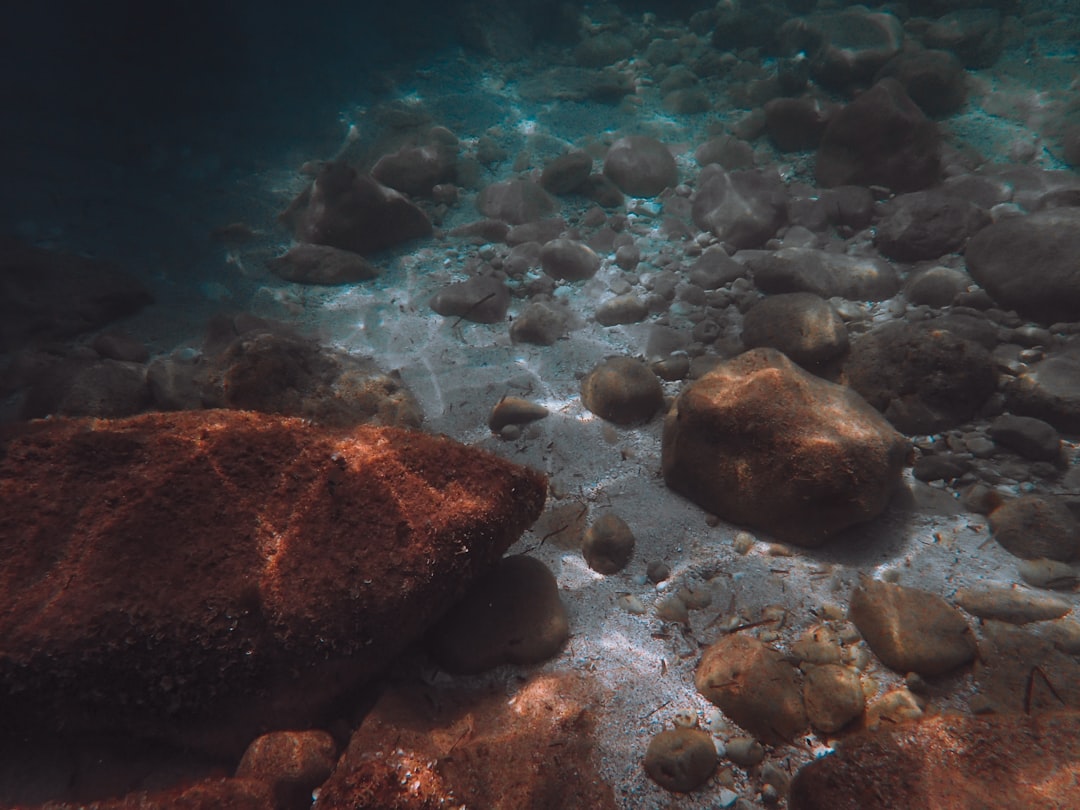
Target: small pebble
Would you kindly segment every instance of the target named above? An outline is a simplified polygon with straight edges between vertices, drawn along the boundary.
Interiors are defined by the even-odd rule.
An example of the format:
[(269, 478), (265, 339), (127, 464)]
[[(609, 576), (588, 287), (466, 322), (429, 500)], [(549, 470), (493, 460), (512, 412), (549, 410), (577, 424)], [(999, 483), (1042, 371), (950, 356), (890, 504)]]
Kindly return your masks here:
[(582, 553), (589, 567), (601, 574), (609, 575), (621, 571), (627, 564), (632, 556), (636, 541), (632, 532), (624, 520), (612, 512), (607, 512), (602, 515), (586, 530), (582, 544)]
[(689, 624), (689, 616), (687, 607), (685, 603), (677, 594), (672, 594), (657, 602), (656, 607), (656, 612), (657, 616), (666, 621), (678, 622), (684, 624)]
[(753, 534), (745, 531), (738, 531), (733, 540), (734, 549), (738, 554), (743, 555), (747, 554), (753, 547), (757, 541)]
[(617, 598), (616, 603), (618, 607), (627, 612), (636, 615), (640, 615), (646, 612), (645, 606), (638, 597), (632, 594), (620, 594)]
[(676, 711), (672, 721), (676, 727), (687, 728), (696, 728), (698, 725), (698, 716), (695, 710), (688, 708), (683, 708)]
[(646, 572), (647, 579), (654, 584), (662, 582), (668, 579), (671, 573), (670, 568), (666, 563), (659, 561), (653, 561), (648, 564)]

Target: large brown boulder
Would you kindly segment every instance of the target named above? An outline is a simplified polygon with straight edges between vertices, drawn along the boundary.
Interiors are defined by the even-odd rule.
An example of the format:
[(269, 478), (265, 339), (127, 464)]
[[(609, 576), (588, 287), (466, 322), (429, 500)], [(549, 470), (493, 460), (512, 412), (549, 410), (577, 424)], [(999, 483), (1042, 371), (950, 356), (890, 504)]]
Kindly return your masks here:
[(443, 438), (388, 428), (325, 429), (301, 420), (232, 410), (145, 415), (117, 421), (55, 419), (5, 429), (0, 442), (0, 696), (6, 734), (98, 729), (168, 737), (222, 753), (239, 753), (254, 736), (271, 728), (309, 728), (338, 697), (362, 684), (457, 601), (539, 514), (545, 498), (544, 476)]
[(985, 717), (941, 715), (921, 722), (892, 727), (888, 726), (844, 740), (835, 754), (811, 762), (800, 770), (791, 785), (790, 810), (893, 810), (897, 808), (934, 808), (938, 810), (1009, 810), (1020, 807), (1063, 808), (1080, 806), (1080, 714), (1070, 712), (1035, 717), (1018, 713)]
[(775, 349), (754, 349), (720, 365), (684, 390), (665, 420), (661, 468), (668, 486), (723, 519), (768, 531), (782, 540), (813, 548), (844, 528), (874, 518), (885, 508), (898, 484), (910, 450), (907, 441), (854, 391), (808, 374)]

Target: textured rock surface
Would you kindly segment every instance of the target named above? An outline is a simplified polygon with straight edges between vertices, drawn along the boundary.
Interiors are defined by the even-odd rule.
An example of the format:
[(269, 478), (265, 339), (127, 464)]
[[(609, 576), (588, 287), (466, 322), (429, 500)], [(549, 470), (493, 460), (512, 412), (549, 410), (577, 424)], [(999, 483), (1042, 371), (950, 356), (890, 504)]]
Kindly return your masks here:
[(756, 286), (768, 293), (808, 292), (827, 298), (837, 296), (856, 301), (875, 301), (888, 299), (896, 293), (900, 285), (895, 270), (883, 259), (851, 256), (808, 248), (792, 247), (784, 248), (750, 261)]
[(756, 248), (762, 246), (785, 223), (787, 200), (786, 187), (777, 173), (754, 170), (725, 171), (716, 166), (707, 166), (700, 174), (692, 207), (693, 222), (702, 230), (710, 231), (719, 239), (738, 249)]
[(722, 638), (706, 649), (696, 671), (695, 684), (697, 690), (733, 720), (763, 743), (775, 745), (791, 742), (808, 727), (797, 670), (775, 649), (752, 637), (734, 633)]
[(1006, 384), (1004, 390), (1007, 405), (1012, 412), (1044, 420), (1059, 430), (1070, 433), (1080, 433), (1080, 350), (1072, 349), (1051, 356)]
[(274, 796), (275, 810), (309, 810), (311, 803), (312, 791), (317, 788), (330, 776), (336, 763), (338, 748), (332, 736), (323, 730), (271, 732), (256, 739), (249, 745), (236, 770), (235, 776), (239, 779), (251, 779), (261, 781), (269, 786)]
[(906, 262), (934, 259), (947, 253), (958, 252), (971, 236), (990, 223), (990, 216), (968, 200), (934, 190), (913, 192), (896, 196), (884, 205), (883, 216), (876, 229), (874, 241), (881, 253), (891, 259)]
[(343, 433), (319, 429), (301, 420), (227, 411), (140, 416), (115, 422), (56, 420), (7, 429), (0, 458), (0, 551), (6, 564), (0, 573), (0, 703), (9, 733), (96, 728), (179, 738), (211, 750), (238, 751), (263, 730), (311, 723), (335, 698), (368, 678), (464, 593), (538, 515), (546, 496), (543, 476), (446, 440), (392, 429), (362, 428)]
[(815, 547), (840, 530), (875, 517), (884, 509), (898, 484), (909, 452), (907, 442), (852, 390), (824, 381), (803, 371), (774, 349), (755, 349), (721, 365), (683, 390), (665, 421), (661, 467), (668, 486), (711, 512), (731, 521), (769, 531), (781, 540)]
[(742, 340), (747, 349), (766, 346), (779, 350), (799, 365), (812, 370), (816, 367), (842, 356), (848, 350), (849, 340), (845, 326), (835, 309), (827, 300), (810, 293), (790, 293), (767, 297), (744, 314)]
[(975, 637), (961, 613), (938, 596), (925, 591), (871, 579), (865, 576), (851, 596), (849, 616), (872, 650), (886, 666), (900, 673), (914, 672), (926, 676), (935, 676), (949, 672), (971, 661), (976, 655)]
[(650, 197), (660, 194), (665, 188), (675, 186), (678, 181), (678, 170), (675, 160), (667, 146), (654, 138), (647, 136), (633, 135), (618, 139), (610, 148), (605, 158), (603, 172), (624, 193), (637, 197)]
[(945, 715), (914, 723), (863, 734), (846, 739), (835, 754), (805, 765), (792, 782), (790, 810), (895, 810), (899, 808), (934, 808), (938, 810), (1012, 810), (1019, 807), (1066, 808), (1080, 806), (1080, 714), (1067, 713), (1036, 717), (1015, 714), (993, 717), (966, 717)]
[(844, 368), (850, 385), (883, 413), (892, 424), (905, 433), (934, 433), (967, 421), (996, 389), (997, 377), (991, 355), (984, 347), (944, 321), (932, 321), (928, 323), (890, 322), (854, 340)]
[(269, 260), (267, 264), (274, 274), (287, 281), (303, 284), (333, 285), (351, 283), (373, 279), (380, 273), (377, 267), (355, 252), (325, 245), (302, 243), (293, 247), (283, 255)]
[(1053, 641), (1022, 628), (998, 621), (985, 621), (982, 626), (978, 657), (973, 672), (976, 691), (971, 703), (978, 711), (1002, 714), (1041, 714), (1070, 710), (1080, 710), (1080, 664), (1074, 657), (1058, 649)]
[(504, 688), (440, 688), (432, 686), (396, 686), (385, 693), (354, 734), (336, 772), (320, 791), (319, 810), (353, 810), (360, 806), (384, 810), (462, 810), (466, 807), (511, 810), (523, 808), (590, 808), (612, 810), (617, 806), (611, 787), (603, 781), (592, 764), (595, 722), (591, 708), (599, 698), (587, 681), (574, 673), (535, 675), (519, 686), (510, 701)]

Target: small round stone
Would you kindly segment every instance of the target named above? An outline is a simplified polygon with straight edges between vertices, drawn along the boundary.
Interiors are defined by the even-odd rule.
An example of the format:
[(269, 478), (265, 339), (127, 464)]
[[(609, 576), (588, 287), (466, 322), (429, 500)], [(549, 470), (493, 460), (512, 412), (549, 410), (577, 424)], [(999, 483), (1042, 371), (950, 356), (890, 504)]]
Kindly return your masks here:
[(646, 577), (651, 583), (656, 584), (664, 581), (669, 578), (671, 573), (670, 568), (666, 563), (659, 561), (653, 561), (648, 564), (646, 571)]
[(648, 776), (665, 789), (678, 792), (689, 792), (704, 785), (712, 775), (718, 763), (718, 758), (715, 746), (710, 735), (698, 729), (686, 728), (678, 728), (661, 732), (651, 740), (644, 758), (644, 767)]
[(746, 768), (752, 767), (763, 761), (765, 754), (763, 746), (756, 740), (750, 737), (735, 737), (726, 743), (725, 750), (727, 758), (741, 767)]
[(643, 363), (633, 358), (618, 356), (606, 359), (591, 370), (582, 381), (581, 394), (583, 403), (588, 410), (606, 420), (621, 425), (629, 425), (649, 420), (663, 406), (663, 390), (655, 374)]
[(582, 553), (590, 568), (602, 574), (613, 574), (622, 570), (630, 560), (637, 540), (626, 522), (612, 512), (606, 512), (586, 530), (582, 544)]

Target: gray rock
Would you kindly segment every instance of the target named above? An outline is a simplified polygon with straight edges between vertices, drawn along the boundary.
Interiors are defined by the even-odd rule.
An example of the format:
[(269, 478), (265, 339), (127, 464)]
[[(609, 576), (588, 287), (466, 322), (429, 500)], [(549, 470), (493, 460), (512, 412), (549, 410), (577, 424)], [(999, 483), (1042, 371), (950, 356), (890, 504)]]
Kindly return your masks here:
[(497, 323), (504, 320), (509, 307), (510, 299), (509, 289), (499, 279), (489, 276), (477, 276), (465, 281), (451, 284), (438, 291), (430, 301), (430, 305), (435, 312), (446, 317), (454, 317), (478, 323)]
[(967, 68), (986, 68), (991, 66), (1001, 54), (1004, 44), (1004, 38), (1001, 21), (1001, 14), (996, 8), (965, 8), (947, 13), (930, 24), (923, 33), (923, 42), (927, 47), (946, 49), (956, 54)]
[(903, 26), (895, 15), (870, 11), (863, 6), (836, 12), (819, 13), (790, 20), (780, 28), (779, 38), (789, 53), (805, 52), (809, 59), (811, 74), (817, 81), (833, 89), (846, 90), (853, 84), (867, 84), (885, 63), (899, 52), (904, 39)]
[(648, 315), (648, 308), (645, 302), (632, 293), (609, 298), (598, 305), (595, 315), (597, 322), (604, 326), (642, 322)]
[(745, 277), (748, 271), (744, 264), (734, 261), (722, 247), (712, 246), (702, 252), (691, 266), (688, 276), (689, 281), (706, 290), (712, 290), (717, 289), (739, 278)]
[(1074, 349), (1053, 354), (1032, 368), (1006, 383), (1004, 388), (1006, 407), (1012, 412), (1042, 419), (1059, 430), (1068, 433), (1080, 433), (1080, 350)]
[(692, 207), (692, 219), (698, 228), (712, 233), (719, 239), (738, 249), (757, 248), (773, 237), (786, 220), (787, 194), (785, 185), (777, 173), (752, 170), (725, 171), (717, 166), (711, 165), (705, 167), (700, 173)]
[(898, 195), (887, 203), (875, 233), (875, 245), (888, 258), (905, 262), (934, 259), (948, 253), (959, 252), (971, 235), (990, 224), (990, 217), (986, 212), (966, 200), (934, 190), (927, 190)]
[(875, 80), (887, 77), (895, 78), (905, 89), (911, 98), (927, 116), (940, 117), (953, 114), (962, 108), (967, 99), (967, 77), (961, 62), (956, 56), (946, 51), (927, 48), (923, 48), (899, 53), (887, 62), (877, 74)]
[(899, 192), (913, 191), (931, 186), (939, 180), (941, 169), (941, 137), (936, 127), (909, 97), (901, 84), (894, 79), (884, 78), (833, 116), (825, 130), (817, 153), (816, 174), (818, 184), (825, 187), (880, 184)]
[(567, 311), (558, 305), (542, 302), (531, 302), (512, 322), (510, 328), (511, 339), (516, 343), (526, 343), (546, 346), (551, 345), (568, 333), (570, 317)]
[(510, 180), (489, 184), (477, 195), (476, 204), (477, 208), (484, 216), (505, 221), (513, 225), (521, 224), (542, 219), (556, 210), (556, 202), (542, 187), (530, 180), (522, 178), (514, 178)]
[(943, 266), (935, 266), (913, 274), (906, 283), (904, 289), (905, 297), (913, 304), (940, 308), (952, 305), (956, 297), (974, 285), (974, 281), (966, 272)]
[(545, 243), (540, 254), (540, 260), (545, 273), (555, 279), (574, 281), (584, 280), (592, 277), (600, 267), (600, 259), (592, 249), (583, 243), (571, 239), (559, 238)]
[(1003, 414), (995, 419), (988, 429), (988, 434), (996, 443), (1032, 460), (1041, 461), (1058, 461), (1061, 457), (1061, 436), (1053, 426), (1042, 420), (1031, 417), (1018, 416), (1011, 414)]
[(603, 173), (610, 180), (624, 193), (636, 197), (654, 197), (665, 189), (678, 185), (678, 170), (675, 160), (667, 146), (652, 137), (633, 135), (620, 138), (610, 147), (605, 157)]
[(1015, 310), (1023, 316), (1045, 324), (1080, 321), (1080, 227), (1080, 208), (1055, 208), (1020, 217), (1003, 219), (985, 228), (971, 238), (966, 250), (967, 269), (975, 279), (1002, 307)]
[(848, 335), (843, 322), (832, 305), (824, 299), (810, 293), (791, 293), (767, 297), (743, 315), (742, 341), (747, 348), (766, 347), (775, 348), (803, 367), (811, 370), (843, 355), (849, 348)]
[(899, 673), (915, 672), (927, 677), (945, 674), (973, 660), (976, 653), (976, 641), (963, 615), (939, 596), (925, 591), (871, 579), (864, 576), (852, 595), (849, 610), (849, 618), (856, 626), (871, 649), (885, 665)]
[(592, 168), (593, 158), (587, 153), (580, 150), (575, 150), (556, 158), (546, 165), (542, 173), (540, 182), (544, 189), (551, 193), (560, 195), (572, 193), (582, 188), (589, 178)]

